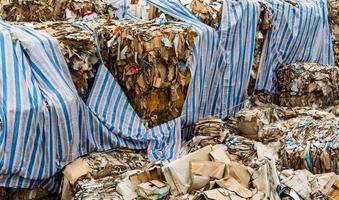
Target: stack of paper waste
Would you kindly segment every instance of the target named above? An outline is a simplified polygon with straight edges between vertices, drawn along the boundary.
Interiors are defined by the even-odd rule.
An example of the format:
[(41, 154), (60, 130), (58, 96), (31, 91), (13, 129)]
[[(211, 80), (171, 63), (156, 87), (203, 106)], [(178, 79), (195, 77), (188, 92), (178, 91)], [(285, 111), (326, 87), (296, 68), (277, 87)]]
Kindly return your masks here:
[(92, 36), (93, 35), (91, 31), (87, 31), (71, 23), (67, 22), (40, 22), (42, 23), (34, 22), (30, 23), (26, 22), (21, 24), (30, 27), (41, 32), (47, 33), (51, 35), (57, 39), (60, 44), (60, 46), (70, 70), (73, 81), (75, 85), (80, 96), (85, 100), (86, 100), (88, 96), (97, 70), (99, 65), (97, 52), (96, 48), (96, 44)]
[(339, 173), (339, 122), (339, 118), (323, 119), (318, 120), (308, 117), (301, 117), (292, 119), (280, 124), (280, 125), (285, 127), (288, 134), (282, 139), (283, 145), (280, 153), (280, 157), (284, 167), (288, 169), (290, 168), (297, 169), (307, 169), (314, 173), (321, 173), (332, 172)]
[(1, 15), (4, 20), (11, 21), (34, 21), (38, 22), (45, 21), (50, 21), (82, 18), (86, 16), (94, 14), (101, 15), (110, 15), (112, 18), (114, 15), (114, 8), (108, 4), (103, 0), (20, 0), (8, 0), (7, 3), (3, 2), (2, 11), (0, 11)]
[(111, 21), (101, 20), (94, 23), (88, 24), (96, 33), (100, 41), (103, 58), (107, 66), (113, 75), (117, 80), (137, 113), (146, 124), (151, 127), (171, 120), (180, 116), (191, 78), (191, 74), (190, 70), (192, 49), (196, 34), (192, 28), (177, 25), (165, 24), (158, 24), (154, 22)]
[(180, 155), (185, 155), (209, 145), (215, 145), (223, 142), (225, 139), (229, 134), (229, 129), (224, 121), (220, 119), (216, 118), (207, 118), (209, 119), (204, 119), (200, 120), (195, 124), (193, 138), (185, 142), (182, 146), (182, 148), (180, 152)]
[(185, 6), (196, 16), (204, 23), (214, 28), (218, 29), (220, 25), (221, 21), (221, 16), (223, 9), (223, 0), (207, 0), (209, 1), (203, 0), (180, 0), (183, 5)]
[[(252, 108), (256, 111), (261, 110), (271, 118), (266, 126), (277, 124), (281, 127), (286, 127), (278, 130), (283, 132), (284, 136), (273, 141), (262, 142), (243, 137), (238, 135), (236, 119), (224, 121), (220, 119), (211, 118), (200, 120), (195, 126), (195, 135), (192, 140), (202, 148), (183, 152), (179, 159), (169, 162), (156, 162), (151, 163), (141, 154), (136, 154), (127, 150), (102, 153), (93, 153), (88, 156), (81, 158), (68, 165), (63, 171), (64, 177), (62, 193), (62, 198), (85, 199), (101, 198), (128, 199), (205, 199), (209, 200), (224, 199), (284, 199), (288, 197), (293, 200), (325, 198), (326, 199), (335, 199), (339, 194), (339, 177), (335, 174), (338, 158), (334, 158), (338, 150), (338, 134), (332, 131), (338, 130), (338, 120), (332, 112), (338, 108), (334, 107), (325, 110), (317, 110), (310, 108), (286, 108), (274, 106), (270, 108)], [(325, 167), (328, 162), (331, 169), (323, 170), (312, 168), (311, 172), (297, 169), (307, 169), (307, 165), (300, 167), (292, 159), (299, 159), (306, 147), (310, 154), (309, 158), (305, 157), (298, 163), (307, 163), (310, 158), (312, 166)], [(292, 140), (299, 148), (286, 147), (285, 144), (292, 144)], [(291, 153), (297, 151), (301, 151), (298, 155)], [(243, 112), (249, 115), (254, 115), (250, 112)], [(305, 122), (306, 118), (313, 123)], [(318, 152), (318, 156), (313, 152)]]
[(335, 59), (336, 65), (337, 66), (339, 67), (339, 1), (335, 0), (330, 0), (328, 1), (329, 13), (329, 20), (332, 30), (332, 37), (334, 52)]
[(286, 65), (281, 68), (278, 72), (278, 79), (281, 92), (279, 99), (281, 106), (288, 106), (292, 107), (299, 106), (308, 106), (323, 107), (334, 104), (339, 98), (339, 68), (331, 66), (307, 63), (293, 63), (295, 64)]
[(107, 198), (112, 199), (120, 199), (121, 196), (116, 192), (117, 178), (121, 175), (131, 170), (140, 169), (148, 163), (144, 153), (142, 152), (133, 152), (129, 150), (118, 150), (120, 151), (115, 151), (103, 153), (93, 153), (86, 157), (78, 159), (67, 165), (63, 172), (64, 176), (62, 191), (62, 195), (64, 199), (74, 198), (75, 199), (103, 199)]
[(304, 107), (296, 108), (290, 108), (274, 106), (267, 106), (265, 107), (254, 107), (250, 109), (244, 109), (237, 113), (236, 118), (238, 127), (242, 135), (248, 138), (251, 138), (266, 144), (276, 141), (280, 141), (281, 145), (279, 152), (279, 159), (283, 168), (303, 169), (307, 169), (314, 173), (319, 173), (334, 172), (339, 173), (339, 164), (337, 154), (339, 151), (339, 121), (337, 107), (328, 108), (327, 110), (318, 110)]

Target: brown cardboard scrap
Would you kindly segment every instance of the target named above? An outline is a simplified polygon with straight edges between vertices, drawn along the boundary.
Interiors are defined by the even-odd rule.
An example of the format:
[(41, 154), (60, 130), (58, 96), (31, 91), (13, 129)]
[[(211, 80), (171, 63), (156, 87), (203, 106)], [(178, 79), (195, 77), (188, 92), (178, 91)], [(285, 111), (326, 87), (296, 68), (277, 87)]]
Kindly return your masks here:
[(91, 169), (87, 162), (81, 158), (78, 158), (70, 164), (67, 165), (63, 171), (64, 176), (68, 179), (71, 184), (73, 184), (82, 176), (86, 175), (86, 174), (91, 172)]
[(180, 115), (186, 96), (191, 77), (190, 66), (190, 62), (194, 41), (196, 34), (192, 28), (178, 25), (166, 24), (158, 24), (153, 21), (118, 21), (101, 19), (95, 22), (85, 22), (98, 36), (102, 49), (103, 60), (124, 91), (134, 109), (147, 126), (151, 127), (172, 120)]
[(236, 179), (232, 178), (225, 178), (217, 181), (216, 182), (219, 186), (231, 191), (235, 192), (235, 193), (244, 198), (249, 198), (253, 196), (253, 193), (248, 189), (240, 184)]
[(228, 193), (227, 190), (226, 190), (222, 188), (217, 188), (219, 189), (207, 190), (209, 191), (204, 191), (203, 194), (205, 198), (205, 199), (210, 200), (231, 200), (229, 196), (228, 197)]

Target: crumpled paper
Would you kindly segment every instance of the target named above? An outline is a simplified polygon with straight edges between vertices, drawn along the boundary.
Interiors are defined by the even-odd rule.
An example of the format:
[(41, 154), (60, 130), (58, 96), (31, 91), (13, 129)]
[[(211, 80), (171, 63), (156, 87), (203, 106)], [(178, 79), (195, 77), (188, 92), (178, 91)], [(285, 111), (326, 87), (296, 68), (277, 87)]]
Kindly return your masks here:
[(229, 129), (226, 124), (226, 122), (220, 119), (216, 118), (209, 118), (205, 119), (199, 120), (196, 124), (195, 123), (193, 137), (192, 139), (187, 141), (182, 145), (182, 149), (180, 151), (180, 157), (181, 157), (204, 147), (210, 145), (214, 145), (222, 143), (229, 134), (230, 133)]
[(288, 106), (292, 107), (299, 106), (304, 106), (323, 107), (327, 106), (332, 105), (339, 99), (339, 68), (331, 66), (326, 65), (322, 65), (310, 63), (295, 63), (293, 64), (285, 65), (278, 71), (279, 85), (281, 91), (279, 99), (281, 106)]
[(218, 29), (220, 25), (221, 21), (222, 10), (223, 4), (223, 0), (180, 0), (183, 5), (184, 5), (195, 15), (204, 23), (214, 28)]
[(71, 19), (81, 19), (85, 17), (93, 14), (100, 15), (106, 15), (111, 17), (115, 17), (115, 8), (114, 8), (104, 0), (20, 0), (22, 1), (14, 0), (8, 0), (8, 2), (4, 4), (0, 13), (3, 19), (10, 21), (34, 21), (38, 22), (47, 21), (66, 20)]
[[(110, 152), (98, 153), (100, 152), (93, 153), (81, 159), (81, 162), (74, 161), (76, 165), (70, 168), (65, 168), (63, 173), (65, 174), (64, 179), (64, 188), (66, 183), (71, 184), (71, 191), (69, 191), (74, 199), (100, 199), (104, 198), (113, 199), (123, 199), (120, 194), (116, 190), (116, 186), (119, 181), (118, 178), (125, 173), (131, 170), (140, 169), (149, 163), (144, 152), (135, 152), (125, 149), (120, 150), (115, 150)], [(67, 174), (78, 174), (83, 176), (74, 177), (69, 181)], [(80, 173), (81, 170), (88, 173)], [(84, 171), (83, 169), (89, 169)]]
[(148, 22), (114, 21), (101, 20), (86, 24), (96, 33), (100, 41), (103, 58), (105, 63), (124, 91), (134, 109), (147, 126), (152, 127), (179, 117), (186, 97), (187, 91), (191, 78), (190, 66), (192, 50), (196, 34), (192, 28), (177, 25), (165, 24), (158, 24), (153, 21)]

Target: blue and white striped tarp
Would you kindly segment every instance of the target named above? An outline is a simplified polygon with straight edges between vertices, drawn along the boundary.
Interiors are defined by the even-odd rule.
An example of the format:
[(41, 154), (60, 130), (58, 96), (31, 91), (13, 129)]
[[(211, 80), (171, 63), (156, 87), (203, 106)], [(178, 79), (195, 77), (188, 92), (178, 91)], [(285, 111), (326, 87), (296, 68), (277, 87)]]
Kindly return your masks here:
[[(0, 21), (0, 53), (1, 57), (0, 64), (0, 119), (1, 123), (0, 136), (0, 186), (28, 188), (43, 186), (52, 191), (57, 190), (57, 183), (50, 179), (67, 164), (76, 158), (94, 151), (105, 151), (113, 148), (128, 147), (135, 149), (148, 149), (150, 159), (174, 159), (177, 155), (176, 151), (181, 143), (179, 134), (180, 120), (174, 120), (154, 129), (146, 129), (129, 105), (123, 94), (119, 93), (121, 90), (118, 86), (112, 90), (114, 94), (108, 102), (99, 102), (116, 109), (114, 102), (118, 101), (122, 103), (112, 118), (94, 115), (91, 111), (78, 96), (57, 40), (46, 34), (38, 33), (28, 28), (16, 26), (12, 26)], [(101, 91), (95, 88), (92, 94)], [(101, 73), (105, 73), (105, 68), (101, 68)], [(138, 126), (129, 126), (131, 122)], [(113, 79), (107, 81), (108, 86)]]
[[(48, 35), (39, 33), (27, 28), (0, 23), (0, 135), (0, 186), (30, 188), (44, 185), (53, 192), (58, 188), (51, 178), (68, 163), (75, 158), (93, 151), (102, 151), (114, 148), (125, 147), (136, 149), (148, 149), (149, 159), (175, 159), (180, 148), (182, 127), (189, 126), (198, 120), (209, 116), (226, 117), (240, 109), (246, 96), (252, 65), (255, 40), (256, 25), (259, 17), (259, 3), (255, 0), (241, 0), (237, 1), (225, 0), (220, 30), (215, 30), (199, 21), (194, 15), (177, 0), (147, 0), (152, 4), (167, 13), (184, 21), (179, 24), (192, 27), (198, 32), (190, 66), (192, 79), (181, 117), (151, 129), (145, 127), (131, 106), (117, 82), (103, 65), (100, 68), (88, 101), (88, 105), (84, 104), (78, 96), (71, 79), (69, 71), (56, 40)], [(295, 55), (294, 51), (285, 50), (286, 43), (296, 43), (287, 37), (282, 37), (280, 31), (289, 23), (280, 23), (281, 13), (288, 6), (284, 4), (283, 10), (275, 10), (282, 4), (275, 2), (267, 2), (275, 17), (274, 27), (265, 44), (266, 50), (262, 60), (273, 60), (261, 65), (261, 73), (258, 82), (272, 77), (270, 70), (280, 66), (270, 64), (277, 62), (272, 58), (281, 57), (271, 55), (277, 51), (271, 51), (272, 42), (277, 38), (287, 38), (277, 44), (284, 54)], [(303, 10), (310, 19), (314, 14), (323, 28), (314, 29), (320, 32), (313, 32), (301, 24), (297, 32), (313, 33), (313, 37), (304, 35), (316, 39), (310, 44), (300, 44), (307, 47), (317, 44), (324, 48), (324, 44), (314, 41), (325, 35), (327, 40), (328, 24), (323, 21), (328, 18), (325, 11), (317, 8), (320, 4), (312, 4), (311, 8)], [(321, 62), (332, 62), (331, 51), (323, 49), (319, 54), (314, 53)], [(299, 54), (304, 54), (314, 60), (314, 55), (307, 50), (300, 49), (296, 60), (300, 59)], [(295, 28), (297, 22), (291, 22)], [(311, 26), (320, 27), (316, 23)], [(127, 16), (128, 12), (122, 12)], [(323, 48), (316, 46), (318, 50)]]
[(297, 0), (295, 6), (285, 1), (269, 0), (263, 0), (272, 15), (272, 29), (268, 31), (263, 48), (256, 85), (256, 90), (263, 90), (267, 92), (278, 92), (276, 71), (284, 64), (288, 64), (296, 62), (309, 62), (334, 65), (334, 57), (330, 29), (329, 31), (328, 17), (327, 0)]

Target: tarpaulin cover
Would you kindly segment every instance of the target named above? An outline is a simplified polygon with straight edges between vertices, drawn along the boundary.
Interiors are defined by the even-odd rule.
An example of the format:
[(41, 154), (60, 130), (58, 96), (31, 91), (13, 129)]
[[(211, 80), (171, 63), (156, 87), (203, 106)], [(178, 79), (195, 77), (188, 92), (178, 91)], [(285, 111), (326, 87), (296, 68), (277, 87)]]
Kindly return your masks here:
[(295, 5), (284, 1), (268, 0), (264, 0), (264, 2), (272, 16), (272, 23), (273, 27), (268, 31), (265, 41), (261, 58), (256, 86), (256, 90), (263, 90), (267, 92), (278, 92), (276, 71), (284, 64), (290, 64), (296, 62), (308, 62), (334, 65), (334, 57), (330, 29), (329, 30), (327, 0), (297, 0)]
[[(0, 136), (0, 186), (13, 187), (23, 187), (28, 188), (40, 186), (44, 186), (53, 191), (58, 188), (55, 182), (49, 179), (75, 158), (93, 151), (105, 151), (113, 148), (128, 147), (135, 149), (148, 149), (150, 159), (173, 159), (177, 155), (174, 150), (180, 149), (180, 137), (176, 134), (181, 126), (178, 120), (171, 121), (161, 126), (150, 129), (146, 129), (129, 104), (117, 83), (115, 88), (111, 88), (114, 94), (108, 102), (98, 102), (108, 106), (105, 110), (109, 111), (108, 107), (115, 110), (114, 116), (102, 118), (92, 113), (78, 95), (69, 73), (68, 68), (59, 47), (58, 41), (47, 34), (38, 33), (28, 28), (16, 26), (11, 26), (1, 21), (0, 26), (0, 70), (0, 119), (1, 123)], [(103, 121), (112, 122), (112, 126), (105, 126)], [(103, 92), (95, 88), (92, 94)], [(110, 82), (116, 82), (113, 78), (106, 83), (111, 86)]]
[[(93, 151), (101, 151), (119, 147), (127, 147), (135, 149), (148, 149), (149, 159), (173, 159), (177, 157), (181, 141), (181, 128), (192, 124), (202, 118), (209, 116), (225, 117), (240, 109), (246, 96), (253, 58), (256, 27), (259, 15), (259, 2), (246, 0), (233, 1), (225, 0), (220, 29), (216, 30), (202, 23), (186, 8), (177, 0), (168, 1), (162, 0), (147, 0), (152, 4), (167, 13), (184, 21), (181, 25), (192, 26), (198, 32), (191, 62), (192, 79), (181, 117), (151, 129), (145, 127), (129, 103), (118, 83), (103, 65), (99, 69), (93, 88), (86, 106), (77, 95), (65, 62), (56, 40), (49, 36), (23, 27), (11, 26), (1, 22), (0, 29), (0, 118), (1, 122), (0, 137), (0, 186), (15, 187), (34, 187), (43, 185), (53, 191), (57, 187), (50, 178), (66, 164), (75, 158)], [(323, 50), (328, 41), (322, 39), (328, 35), (327, 14), (325, 5), (313, 2), (312, 8), (304, 11), (308, 17), (317, 16), (323, 24), (324, 28), (319, 30), (320, 34), (315, 34), (301, 23), (300, 28), (311, 33), (319, 46), (312, 46), (323, 53), (309, 55), (310, 59), (319, 59), (331, 63), (331, 50)], [(267, 38), (266, 49), (276, 40), (270, 38), (284, 28), (275, 24), (272, 32)], [(269, 65), (270, 68), (260, 67), (265, 74), (260, 76), (258, 82), (273, 75), (268, 72), (279, 65)], [(291, 37), (282, 37), (280, 52), (291, 54), (290, 50), (282, 48)], [(282, 16), (286, 9), (275, 9), (274, 15)], [(274, 8), (279, 4), (273, 2), (266, 2)], [(269, 58), (274, 51), (266, 50)], [(121, 15), (129, 15), (124, 10)], [(124, 9), (127, 1), (123, 1)], [(292, 26), (294, 30), (298, 26)]]

